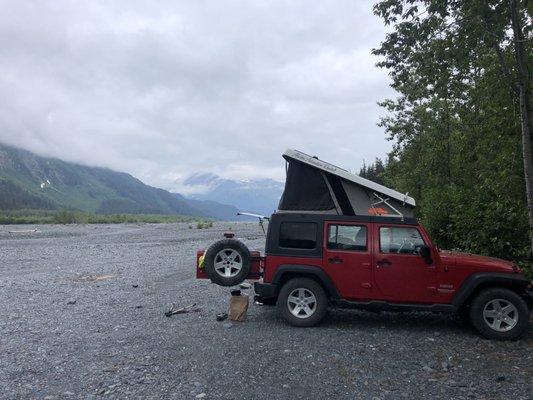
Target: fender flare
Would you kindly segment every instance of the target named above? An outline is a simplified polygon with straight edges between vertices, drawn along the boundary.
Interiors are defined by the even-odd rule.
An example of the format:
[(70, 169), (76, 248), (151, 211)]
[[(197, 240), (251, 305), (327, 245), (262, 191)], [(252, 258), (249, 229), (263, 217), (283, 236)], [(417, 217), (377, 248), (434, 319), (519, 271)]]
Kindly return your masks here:
[(464, 281), (455, 294), (452, 300), (452, 304), (457, 307), (462, 306), (477, 289), (481, 286), (491, 285), (512, 288), (517, 288), (525, 292), (526, 288), (530, 283), (524, 276), (518, 275), (514, 275), (507, 273), (483, 272), (481, 273), (475, 273), (471, 275)]
[(336, 287), (331, 279), (322, 268), (310, 265), (299, 265), (285, 264), (278, 267), (274, 276), (272, 282), (278, 289), (278, 293), (280, 288), (282, 279), (285, 274), (291, 274), (311, 276), (321, 283), (330, 297), (334, 299), (340, 299), (340, 296)]

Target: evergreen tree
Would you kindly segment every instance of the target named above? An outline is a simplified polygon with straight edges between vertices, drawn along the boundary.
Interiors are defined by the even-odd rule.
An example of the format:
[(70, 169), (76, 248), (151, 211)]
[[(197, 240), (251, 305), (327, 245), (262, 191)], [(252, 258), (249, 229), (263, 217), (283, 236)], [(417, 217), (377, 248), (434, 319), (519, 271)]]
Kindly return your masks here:
[(389, 112), (380, 122), (395, 144), (383, 176), (388, 184), (403, 192), (409, 192), (417, 199), (419, 215), (441, 246), (458, 248), (523, 261), (530, 257), (533, 246), (533, 173), (531, 127), (533, 116), (531, 100), (531, 19), (524, 4), (513, 0), (383, 0), (375, 5), (374, 10), (392, 30), (374, 53), (381, 57), (378, 66), (389, 70), (398, 98), (383, 101), (381, 105)]

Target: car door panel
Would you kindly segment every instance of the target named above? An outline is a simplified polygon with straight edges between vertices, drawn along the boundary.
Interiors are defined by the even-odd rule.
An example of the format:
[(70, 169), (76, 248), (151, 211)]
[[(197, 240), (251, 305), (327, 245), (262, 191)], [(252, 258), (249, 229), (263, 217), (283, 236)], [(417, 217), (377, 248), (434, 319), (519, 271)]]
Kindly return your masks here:
[[(371, 224), (359, 223), (341, 222), (326, 222), (324, 225), (323, 264), (327, 273), (332, 279), (336, 283), (337, 289), (342, 297), (349, 300), (369, 299), (372, 298), (373, 285), (372, 282), (372, 245)], [(330, 231), (334, 230), (336, 238), (343, 238), (338, 242), (330, 242)], [(365, 244), (363, 247), (363, 235)], [(356, 236), (351, 237), (352, 233)]]
[(373, 230), (374, 270), (374, 280), (377, 288), (376, 295), (380, 299), (399, 302), (427, 303), (432, 302), (435, 293), (436, 277), (435, 266), (430, 264), (418, 254), (412, 254), (418, 246), (428, 244), (421, 231), (415, 226), (411, 226), (388, 224), (374, 224)]

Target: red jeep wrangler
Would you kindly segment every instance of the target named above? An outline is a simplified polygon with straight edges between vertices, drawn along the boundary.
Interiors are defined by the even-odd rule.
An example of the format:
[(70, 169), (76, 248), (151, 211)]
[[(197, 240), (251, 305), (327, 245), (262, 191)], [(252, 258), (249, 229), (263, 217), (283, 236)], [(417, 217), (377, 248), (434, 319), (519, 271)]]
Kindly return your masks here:
[[(202, 267), (198, 262), (197, 278), (210, 278), (213, 282), (225, 286), (233, 286), (247, 279), (264, 279), (255, 283), (256, 300), (267, 305), (277, 304), (281, 317), (294, 326), (313, 326), (323, 319), (329, 306), (375, 310), (405, 311), (412, 310), (468, 314), (472, 324), (483, 336), (493, 339), (515, 339), (527, 330), (533, 299), (531, 284), (513, 263), (498, 259), (462, 253), (442, 251), (435, 247), (424, 228), (413, 217), (400, 222), (397, 218), (362, 216), (349, 217), (314, 214), (277, 213), (272, 215), (268, 228), (265, 258), (254, 252), (250, 252), (242, 242), (232, 238), (221, 239), (207, 249)], [(198, 260), (202, 259), (204, 251), (198, 251)]]
[(375, 310), (418, 310), (460, 313), (468, 317), (480, 334), (492, 339), (515, 339), (527, 330), (533, 299), (532, 286), (517, 266), (507, 261), (474, 255), (441, 251), (433, 244), (427, 233), (414, 217), (415, 200), (407, 195), (365, 179), (346, 170), (296, 150), (287, 150), (283, 156), (288, 163), (285, 188), (276, 213), (270, 217), (264, 258), (257, 252), (250, 253), (243, 243), (231, 238), (219, 241), (197, 255), (197, 278), (208, 278), (223, 286), (234, 286), (246, 279), (264, 279), (255, 283), (256, 300), (266, 304), (276, 304), (283, 318), (295, 326), (313, 326), (325, 316), (327, 306), (354, 307)]

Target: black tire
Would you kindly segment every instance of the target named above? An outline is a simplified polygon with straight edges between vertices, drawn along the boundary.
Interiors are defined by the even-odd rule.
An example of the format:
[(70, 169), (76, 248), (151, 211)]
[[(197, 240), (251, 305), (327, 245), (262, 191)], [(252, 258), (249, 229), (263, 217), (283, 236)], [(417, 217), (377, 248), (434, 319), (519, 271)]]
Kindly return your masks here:
[[(281, 289), (277, 301), (278, 310), (282, 317), (291, 325), (301, 327), (309, 327), (318, 324), (325, 316), (327, 312), (328, 298), (322, 286), (312, 279), (303, 277), (299, 278), (294, 278), (286, 282)], [(305, 316), (306, 311), (302, 310), (302, 315), (299, 317), (293, 314), (289, 305), (288, 299), (291, 294), (298, 289), (304, 289), (304, 294), (306, 290), (313, 295), (316, 301), (314, 311), (309, 316)], [(312, 308), (312, 304), (307, 306)]]
[[(249, 276), (251, 260), (249, 249), (241, 242), (235, 239), (223, 239), (216, 242), (207, 249), (204, 260), (204, 265), (210, 279), (214, 283), (223, 286), (234, 286), (243, 282)], [(231, 276), (223, 276), (215, 266), (218, 261), (223, 262), (228, 262), (227, 267)], [(228, 255), (238, 254), (235, 258), (235, 264), (230, 261), (225, 261), (221, 258)], [(238, 264), (240, 264), (240, 270), (237, 269)]]
[[(505, 288), (491, 288), (482, 291), (472, 301), (470, 307), (470, 320), (472, 324), (481, 335), (488, 339), (501, 340), (513, 340), (519, 338), (528, 328), (529, 324), (530, 312), (526, 303), (523, 298), (513, 291)], [(498, 312), (494, 307), (494, 301), (497, 301), (501, 307), (510, 304), (515, 308), (506, 316), (505, 311), (498, 316)], [(500, 331), (490, 325), (490, 323), (500, 325), (500, 329), (508, 329), (504, 331)], [(496, 317), (489, 316), (484, 317), (484, 310), (489, 312)], [(513, 323), (514, 318), (518, 319)], [(508, 324), (507, 320), (512, 322)]]

